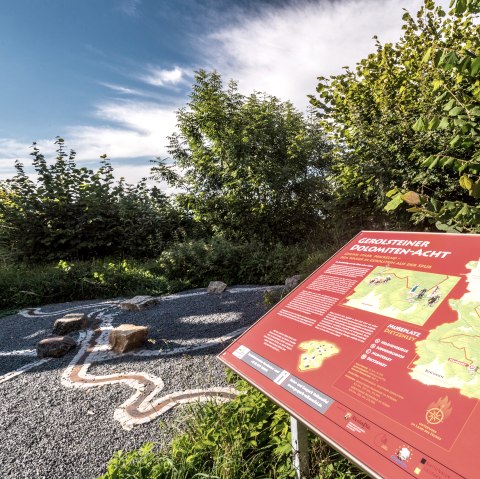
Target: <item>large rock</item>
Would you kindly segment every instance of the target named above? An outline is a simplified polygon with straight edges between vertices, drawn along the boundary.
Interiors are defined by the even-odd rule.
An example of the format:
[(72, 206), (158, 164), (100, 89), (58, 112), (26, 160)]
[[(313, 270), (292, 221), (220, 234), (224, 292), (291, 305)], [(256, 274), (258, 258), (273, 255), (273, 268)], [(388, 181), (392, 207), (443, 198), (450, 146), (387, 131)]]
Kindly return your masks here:
[(109, 332), (109, 342), (114, 352), (119, 353), (124, 353), (142, 346), (148, 336), (148, 327), (129, 324), (123, 324), (113, 329)]
[(147, 296), (136, 296), (132, 298), (124, 301), (120, 303), (120, 307), (125, 310), (140, 311), (152, 306), (156, 304), (161, 300), (157, 297)]
[(206, 291), (210, 294), (220, 294), (224, 292), (227, 287), (227, 284), (221, 281), (211, 281), (208, 286)]
[(88, 319), (86, 314), (82, 313), (72, 313), (68, 314), (61, 318), (56, 320), (54, 324), (53, 333), (54, 334), (61, 336), (86, 328)]
[(285, 289), (288, 291), (290, 291), (297, 287), (300, 283), (302, 279), (302, 276), (300, 275), (295, 275), (291, 277), (290, 277), (285, 280)]
[(75, 340), (69, 336), (56, 336), (54, 337), (49, 337), (38, 342), (37, 345), (37, 356), (41, 358), (51, 357), (56, 358), (62, 357), (69, 351), (74, 348), (75, 348), (76, 344)]

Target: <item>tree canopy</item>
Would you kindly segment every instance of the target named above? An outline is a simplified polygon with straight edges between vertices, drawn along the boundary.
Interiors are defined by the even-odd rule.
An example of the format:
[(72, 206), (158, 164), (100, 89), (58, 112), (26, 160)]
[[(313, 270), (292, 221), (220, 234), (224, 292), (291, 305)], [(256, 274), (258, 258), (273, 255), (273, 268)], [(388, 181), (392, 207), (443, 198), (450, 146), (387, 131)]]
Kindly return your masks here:
[[(454, 124), (454, 114), (461, 114), (457, 108), (449, 114), (450, 120), (441, 122), (444, 103), (438, 99), (438, 90), (449, 87), (455, 95), (467, 95), (473, 100), (474, 92), (465, 75), (460, 76), (450, 68), (438, 68), (453, 61), (453, 52), (478, 55), (479, 25), (467, 14), (448, 15), (431, 0), (427, 0), (415, 18), (406, 11), (403, 17), (403, 35), (398, 42), (383, 44), (376, 40), (376, 51), (360, 61), (354, 70), (347, 68), (344, 73), (328, 78), (320, 77), (316, 96), (311, 96), (311, 102), (315, 107), (321, 123), (335, 144), (332, 181), (339, 207), (351, 212), (369, 210), (379, 217), (388, 200), (387, 196), (414, 190), (425, 196), (447, 199), (452, 202), (469, 202), (468, 193), (458, 187), (458, 175), (449, 169), (437, 170), (424, 160), (439, 152), (454, 150), (459, 161), (467, 159), (471, 154), (459, 140), (452, 144), (452, 127), (459, 128), (460, 123)], [(403, 227), (408, 227), (408, 217), (397, 209), (397, 214), (387, 219), (390, 226), (396, 222)], [(419, 118), (429, 118), (430, 125), (423, 134), (419, 132)], [(418, 210), (414, 220), (418, 222), (427, 216)], [(397, 204), (403, 200), (397, 195)], [(391, 202), (387, 210), (395, 206)]]
[(288, 102), (283, 102), (273, 96), (257, 93), (246, 96), (239, 92), (236, 83), (231, 81), (225, 88), (219, 73), (200, 71), (195, 74), (195, 82), (188, 104), (177, 112), (178, 132), (170, 137), (169, 150), (176, 164), (184, 172), (180, 183), (186, 191), (178, 196), (179, 203), (192, 213), (195, 219), (211, 228), (213, 232), (237, 239), (256, 238), (268, 243), (277, 241), (288, 243), (303, 240), (315, 233), (324, 217), (324, 207), (329, 198), (326, 176), (330, 147), (318, 123), (299, 112)]

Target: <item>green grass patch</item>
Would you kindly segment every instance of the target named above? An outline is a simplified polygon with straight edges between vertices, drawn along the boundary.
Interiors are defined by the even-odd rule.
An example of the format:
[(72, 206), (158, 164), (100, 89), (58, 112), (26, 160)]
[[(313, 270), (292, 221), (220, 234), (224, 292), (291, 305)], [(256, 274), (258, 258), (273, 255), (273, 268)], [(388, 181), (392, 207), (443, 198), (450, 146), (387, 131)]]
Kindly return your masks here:
[[(284, 479), (293, 477), (291, 439), (288, 414), (255, 389), (242, 380), (235, 379), (237, 388), (243, 392), (235, 400), (219, 405), (212, 403), (187, 407), (177, 426), (178, 433), (169, 445), (162, 448), (150, 442), (133, 452), (118, 451), (109, 462), (106, 473), (99, 479), (188, 479), (192, 478), (231, 479), (248, 479), (269, 478)], [(311, 458), (311, 477), (317, 479), (367, 479), (366, 475), (312, 434), (310, 438)]]

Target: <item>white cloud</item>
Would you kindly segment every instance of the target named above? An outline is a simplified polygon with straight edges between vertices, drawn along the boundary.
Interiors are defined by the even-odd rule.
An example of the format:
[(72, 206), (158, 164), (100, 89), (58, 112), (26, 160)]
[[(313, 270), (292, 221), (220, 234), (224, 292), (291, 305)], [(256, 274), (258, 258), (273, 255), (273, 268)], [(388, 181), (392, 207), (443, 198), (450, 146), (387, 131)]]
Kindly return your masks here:
[[(420, 0), (348, 0), (340, 2), (298, 2), (282, 8), (268, 8), (255, 17), (244, 16), (235, 26), (227, 26), (212, 34), (204, 49), (211, 65), (225, 76), (239, 81), (241, 90), (245, 92), (263, 91), (294, 102), (301, 109), (308, 105), (307, 94), (314, 94), (318, 76), (327, 76), (341, 72), (343, 66), (352, 66), (375, 49), (373, 36), (377, 35), (382, 43), (396, 41), (401, 37), (403, 6), (414, 14), (424, 1)], [(448, 7), (449, 0), (438, 2)]]
[(120, 11), (121, 11), (128, 16), (133, 17), (137, 16), (138, 14), (138, 8), (141, 2), (141, 0), (123, 0), (119, 7)]
[(175, 85), (183, 81), (184, 77), (185, 71), (177, 66), (170, 70), (153, 67), (149, 67), (149, 74), (140, 76), (141, 80), (151, 85), (160, 87), (170, 85)]
[[(117, 162), (121, 166), (121, 160), (140, 158), (144, 160), (144, 165), (135, 164), (129, 165), (128, 170), (124, 167), (116, 173), (117, 177), (124, 175), (129, 182), (133, 182), (148, 174), (150, 165), (147, 158), (167, 157), (167, 137), (175, 130), (176, 122), (176, 108), (169, 106), (164, 106), (153, 103), (129, 101), (131, 102), (107, 103), (97, 106), (96, 116), (109, 126), (96, 126), (82, 125), (68, 127), (65, 132), (66, 148), (77, 150), (77, 159), (79, 164), (89, 161), (99, 159), (100, 155), (105, 154), (114, 161), (115, 171)], [(14, 159), (19, 159), (27, 165), (32, 164), (29, 155), (31, 144), (11, 139), (0, 139), (0, 177), (10, 176), (13, 172), (13, 165)], [(54, 139), (40, 139), (37, 143), (41, 151), (48, 159), (54, 156), (55, 150)]]
[(129, 95), (144, 96), (146, 95), (142, 92), (138, 90), (118, 85), (105, 82), (99, 82), (99, 84), (109, 89), (122, 94)]

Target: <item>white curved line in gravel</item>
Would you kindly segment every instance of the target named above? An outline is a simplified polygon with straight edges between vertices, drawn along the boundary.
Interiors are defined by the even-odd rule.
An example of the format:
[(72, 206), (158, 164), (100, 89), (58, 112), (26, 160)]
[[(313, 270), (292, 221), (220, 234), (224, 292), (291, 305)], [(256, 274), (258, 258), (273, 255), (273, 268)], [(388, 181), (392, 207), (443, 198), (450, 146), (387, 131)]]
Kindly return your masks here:
[[(221, 387), (202, 389), (193, 389), (171, 393), (162, 397), (157, 397), (164, 388), (163, 379), (144, 372), (134, 372), (103, 375), (93, 375), (88, 373), (89, 367), (93, 364), (124, 356), (155, 357), (166, 357), (208, 348), (229, 341), (244, 332), (246, 328), (242, 328), (205, 342), (168, 349), (150, 350), (138, 350), (122, 355), (116, 354), (111, 350), (108, 340), (108, 335), (111, 329), (113, 320), (121, 311), (112, 309), (121, 301), (111, 300), (76, 306), (53, 312), (45, 312), (40, 308), (28, 308), (18, 313), (26, 318), (59, 316), (73, 311), (94, 309), (88, 314), (101, 323), (95, 330), (79, 333), (78, 341), (80, 348), (68, 366), (63, 372), (61, 378), (62, 386), (77, 388), (89, 388), (121, 383), (129, 386), (134, 390), (131, 396), (122, 404), (116, 407), (113, 417), (126, 429), (130, 429), (135, 425), (150, 422), (178, 404), (214, 400), (222, 402), (230, 400), (238, 394), (234, 388)], [(0, 377), (0, 383), (10, 380), (28, 370), (46, 363), (49, 359), (43, 359), (23, 366)], [(161, 297), (163, 302), (189, 297), (205, 295), (207, 291), (197, 291), (190, 293), (183, 293)], [(234, 294), (268, 290), (272, 287), (256, 287), (232, 288), (225, 291), (229, 294)], [(32, 355), (32, 350), (10, 352), (9, 355)]]

